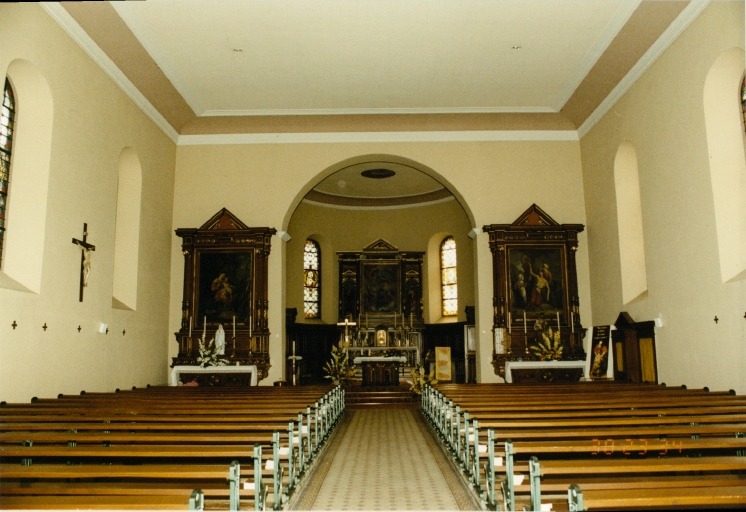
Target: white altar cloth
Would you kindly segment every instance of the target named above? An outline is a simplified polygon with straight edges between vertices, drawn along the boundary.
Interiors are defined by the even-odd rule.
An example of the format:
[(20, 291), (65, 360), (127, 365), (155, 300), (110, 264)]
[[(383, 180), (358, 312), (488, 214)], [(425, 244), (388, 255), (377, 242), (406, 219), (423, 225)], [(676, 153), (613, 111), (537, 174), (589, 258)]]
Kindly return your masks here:
[(512, 383), (512, 369), (550, 369), (573, 368), (579, 368), (584, 370), (584, 375), (587, 375), (586, 366), (586, 361), (582, 360), (562, 361), (555, 360), (551, 361), (507, 361), (505, 364), (505, 379), (507, 383)]
[(220, 366), (212, 366), (204, 367), (197, 365), (177, 365), (172, 368), (171, 372), (169, 385), (174, 386), (179, 385), (179, 377), (181, 373), (203, 373), (207, 374), (214, 373), (247, 373), (251, 374), (250, 381), (250, 386), (256, 386), (258, 383), (258, 369), (256, 365), (246, 365), (232, 366), (228, 365)]
[(407, 361), (406, 356), (356, 356), (353, 361), (354, 364), (360, 364), (364, 362), (398, 362), (403, 363)]

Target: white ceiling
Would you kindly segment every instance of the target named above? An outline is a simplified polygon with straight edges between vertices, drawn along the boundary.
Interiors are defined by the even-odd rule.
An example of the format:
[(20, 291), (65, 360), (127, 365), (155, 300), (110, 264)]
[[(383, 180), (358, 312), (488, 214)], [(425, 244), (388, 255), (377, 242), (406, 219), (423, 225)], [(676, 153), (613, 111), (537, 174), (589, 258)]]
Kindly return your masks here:
[(365, 113), (557, 112), (566, 102), (640, 2), (636, 0), (147, 0), (110, 3), (198, 116), (223, 115)]

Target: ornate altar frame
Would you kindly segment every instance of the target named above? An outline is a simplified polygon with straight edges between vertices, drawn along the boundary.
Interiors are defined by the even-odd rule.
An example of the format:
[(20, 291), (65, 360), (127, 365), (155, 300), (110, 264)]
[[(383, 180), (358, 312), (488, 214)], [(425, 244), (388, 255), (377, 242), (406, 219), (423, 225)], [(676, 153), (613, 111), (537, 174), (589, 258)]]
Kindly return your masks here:
[(199, 228), (178, 228), (175, 233), (182, 239), (182, 252), (185, 259), (181, 327), (175, 334), (179, 347), (178, 357), (173, 358), (172, 366), (195, 365), (199, 356), (199, 341), (204, 337), (208, 341), (215, 336), (221, 324), (225, 333), (225, 353), (222, 357), (232, 364), (257, 366), (259, 380), (266, 377), (270, 366), (269, 345), (267, 285), (268, 277), (268, 261), (271, 245), (271, 238), (276, 232), (275, 228), (259, 227), (248, 227), (224, 207)]
[(529, 361), (541, 359), (529, 348), (536, 343), (539, 327), (544, 326), (560, 332), (563, 360), (585, 360), (582, 342), (585, 332), (580, 320), (575, 255), (578, 244), (577, 235), (585, 229), (582, 224), (559, 224), (536, 205), (532, 205), (512, 223), (484, 225), (483, 231), (489, 234), (489, 244), (493, 259), (493, 364), (496, 374), (505, 378), (505, 361)]

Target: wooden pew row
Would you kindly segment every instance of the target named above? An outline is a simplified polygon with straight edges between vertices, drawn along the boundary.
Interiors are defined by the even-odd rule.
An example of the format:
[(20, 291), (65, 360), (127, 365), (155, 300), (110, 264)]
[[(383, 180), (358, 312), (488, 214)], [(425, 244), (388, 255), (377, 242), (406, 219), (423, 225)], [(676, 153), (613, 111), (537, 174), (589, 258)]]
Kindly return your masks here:
[[(449, 397), (438, 396), (439, 391), (429, 388), (423, 395), (423, 411), (471, 480), (475, 488), (492, 507), (496, 506), (494, 480), (490, 480), (490, 475), (494, 476), (494, 463), (490, 462), (480, 472), (480, 460), (495, 461), (498, 455), (493, 448), (488, 449), (484, 434), (479, 434), (479, 427), (499, 425), (501, 438), (513, 436), (524, 439), (569, 439), (565, 447), (555, 445), (553, 450), (568, 450), (579, 454), (588, 449), (588, 442), (599, 444), (599, 439), (640, 437), (645, 435), (654, 436), (724, 436), (719, 439), (712, 437), (704, 442), (719, 450), (739, 450), (744, 448), (742, 439), (735, 438), (746, 430), (746, 422), (740, 414), (728, 414), (729, 410), (719, 412), (732, 423), (723, 423), (722, 418), (713, 424), (705, 414), (662, 418), (664, 411), (657, 410), (647, 415), (649, 420), (626, 426), (624, 421), (614, 421), (614, 416), (621, 417), (618, 413), (610, 412), (611, 420), (600, 426), (598, 420), (607, 412), (604, 407), (595, 407), (596, 418), (589, 416), (590, 422), (573, 414), (577, 409), (567, 408), (568, 403), (575, 405), (573, 400), (592, 404), (595, 399), (586, 392), (570, 397), (570, 402), (557, 400), (557, 403), (544, 408), (549, 414), (538, 422), (528, 417), (518, 421), (510, 421), (484, 420), (481, 411), (474, 413), (474, 418), (460, 411), (460, 405), (455, 406)], [(658, 409), (664, 403), (669, 412), (678, 412), (667, 401), (680, 404), (683, 390), (678, 390), (674, 393), (666, 393), (670, 388), (647, 387), (643, 392), (643, 398), (650, 392), (656, 395), (655, 402)], [(477, 389), (482, 386), (465, 386), (468, 392), (462, 394), (468, 398), (464, 403), (473, 408), (473, 404), (483, 404), (486, 411), (490, 410), (489, 404), (494, 397)], [(512, 398), (501, 396), (495, 401), (518, 404), (514, 409), (519, 410), (524, 396), (516, 391), (516, 387), (501, 385), (501, 393), (510, 387), (514, 394)], [(554, 395), (553, 387), (539, 386), (528, 390), (530, 397), (535, 394)], [(597, 438), (583, 441), (578, 429), (582, 432), (592, 428)], [(606, 392), (619, 386), (601, 385)], [(691, 395), (700, 395), (710, 392), (697, 390)], [(496, 416), (510, 418), (511, 414), (492, 414)], [(640, 390), (636, 389), (626, 395), (635, 396)], [(566, 412), (559, 410), (552, 412), (552, 407), (565, 408)], [(692, 418), (704, 423), (697, 425), (692, 423)], [(570, 448), (577, 442), (581, 443), (580, 447)], [(571, 420), (562, 420), (563, 416), (570, 416)], [(698, 450), (706, 449), (701, 442)], [(541, 448), (536, 444), (529, 449)], [(533, 396), (531, 405), (537, 402)], [(501, 479), (507, 483), (507, 475)], [(719, 393), (710, 396), (724, 396)]]
[[(177, 444), (161, 446), (156, 450), (140, 443), (196, 443), (200, 434), (192, 431), (208, 427), (217, 435), (230, 435), (240, 430), (239, 436), (243, 436), (244, 442), (262, 441), (267, 432), (258, 433), (259, 438), (247, 436), (246, 431), (251, 429), (251, 421), (236, 423), (233, 418), (228, 419), (230, 428), (213, 428), (227, 426), (220, 417), (213, 418), (215, 424), (206, 421), (186, 424), (142, 421), (138, 417), (134, 422), (128, 417), (119, 422), (95, 424), (75, 417), (63, 423), (42, 423), (42, 426), (83, 431), (84, 436), (76, 437), (76, 454), (94, 457), (111, 456), (115, 447), (110, 445), (102, 452), (99, 447), (86, 444), (86, 435), (92, 443), (110, 437), (105, 442), (128, 442), (121, 455), (137, 456), (135, 460), (146, 460), (150, 456), (157, 457), (156, 453), (169, 457), (179, 456), (192, 458), (201, 454), (212, 457), (235, 452), (238, 447), (232, 446), (226, 451), (228, 437), (217, 441), (212, 435), (201, 439), (210, 445), (196, 449)], [(258, 461), (261, 475), (258, 479), (260, 490), (267, 488), (266, 494), (275, 497), (271, 504), (276, 508), (281, 505), (284, 493), (289, 491), (336, 423), (344, 410), (343, 393), (335, 387), (333, 399), (325, 395), (313, 409), (306, 407), (306, 417), (300, 412), (298, 424), (290, 423), (284, 447), (280, 446), (279, 432), (272, 432), (272, 450), (265, 450), (265, 456)], [(3, 442), (16, 442), (23, 437), (36, 437), (36, 444), (26, 448), (34, 451), (12, 452), (20, 447), (0, 447), (4, 458), (21, 455), (69, 456), (69, 451), (54, 452), (54, 443), (68, 442), (71, 433), (45, 430), (36, 423), (4, 423), (3, 426), (33, 425), (37, 427), (23, 431), (16, 429), (0, 432), (5, 437)], [(175, 426), (177, 431), (177, 437), (168, 439), (168, 430), (173, 431)], [(185, 431), (179, 435), (178, 430), (192, 430), (185, 439)], [(276, 476), (286, 470), (286, 476)], [(292, 469), (294, 459), (297, 467)], [(132, 435), (135, 439), (125, 439)]]

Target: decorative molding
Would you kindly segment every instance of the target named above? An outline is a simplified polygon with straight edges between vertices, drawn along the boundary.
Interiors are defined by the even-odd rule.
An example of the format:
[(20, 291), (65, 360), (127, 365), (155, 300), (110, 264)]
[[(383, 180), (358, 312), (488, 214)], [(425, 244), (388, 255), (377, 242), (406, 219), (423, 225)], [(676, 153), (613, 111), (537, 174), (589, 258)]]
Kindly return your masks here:
[(103, 51), (58, 2), (40, 2), (39, 4), (50, 16), (84, 51), (144, 113), (148, 117), (159, 127), (166, 136), (177, 144), (179, 136), (177, 132)]
[(530, 141), (579, 141), (579, 136), (575, 130), (517, 130), (471, 131), (423, 131), (401, 132), (335, 132), (313, 133), (263, 133), (241, 134), (191, 135), (182, 135), (178, 137), (177, 145), (272, 144), (304, 143), (309, 144), (334, 143), (374, 143), (407, 142), (494, 142), (509, 141), (513, 142)]
[(608, 112), (648, 69), (678, 37), (703, 10), (710, 4), (712, 0), (691, 0), (691, 2), (631, 69), (625, 76), (582, 124), (577, 131), (580, 138), (586, 135)]

